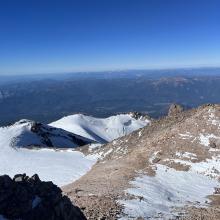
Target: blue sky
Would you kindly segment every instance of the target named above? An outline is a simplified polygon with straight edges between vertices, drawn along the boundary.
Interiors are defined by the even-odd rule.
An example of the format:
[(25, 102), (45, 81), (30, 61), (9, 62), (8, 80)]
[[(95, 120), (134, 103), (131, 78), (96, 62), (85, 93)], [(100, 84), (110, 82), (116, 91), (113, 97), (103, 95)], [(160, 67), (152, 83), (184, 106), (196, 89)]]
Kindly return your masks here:
[(0, 0), (0, 74), (14, 74), (83, 71), (147, 68), (164, 68), (210, 66), (220, 66), (220, 0), (214, 0), (71, 0)]

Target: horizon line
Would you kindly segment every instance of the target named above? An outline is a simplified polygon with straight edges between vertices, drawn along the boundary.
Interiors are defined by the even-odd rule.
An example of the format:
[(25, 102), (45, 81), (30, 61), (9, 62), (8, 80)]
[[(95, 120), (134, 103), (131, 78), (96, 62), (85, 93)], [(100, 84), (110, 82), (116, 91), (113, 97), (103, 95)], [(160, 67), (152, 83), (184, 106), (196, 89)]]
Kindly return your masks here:
[(211, 66), (211, 65), (203, 65), (199, 66), (189, 66), (171, 67), (165, 67), (147, 68), (118, 68), (112, 69), (94, 70), (80, 70), (66, 71), (60, 72), (62, 71), (56, 72), (51, 71), (45, 72), (39, 72), (15, 73), (7, 73), (1, 74), (0, 72), (0, 77), (3, 76), (25, 76), (42, 75), (46, 74), (47, 75), (69, 74), (76, 74), (101, 73), (105, 73), (110, 72), (108, 73), (114, 72), (133, 71), (151, 71), (170, 70), (181, 70), (206, 69), (220, 69), (220, 65)]

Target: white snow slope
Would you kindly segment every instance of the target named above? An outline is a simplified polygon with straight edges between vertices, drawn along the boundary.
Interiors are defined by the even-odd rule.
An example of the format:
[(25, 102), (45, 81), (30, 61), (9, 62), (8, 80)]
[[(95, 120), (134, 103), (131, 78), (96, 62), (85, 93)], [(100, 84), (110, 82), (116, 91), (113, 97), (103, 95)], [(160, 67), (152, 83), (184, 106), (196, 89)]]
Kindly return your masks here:
[(64, 129), (75, 134), (91, 139), (100, 143), (104, 143), (109, 142), (113, 140), (128, 134), (134, 131), (147, 125), (150, 121), (144, 118), (136, 119), (130, 114), (121, 114), (113, 116), (106, 118), (97, 118), (80, 114), (74, 114), (76, 115), (71, 115), (63, 118), (50, 124), (51, 126)]
[[(25, 173), (30, 176), (36, 173), (39, 175), (42, 180), (51, 181), (60, 186), (70, 183), (79, 178), (91, 169), (92, 165), (96, 162), (97, 158), (96, 156), (86, 156), (80, 152), (72, 150), (62, 150), (48, 149), (48, 143), (57, 148), (73, 148), (79, 146), (80, 142), (90, 143), (94, 140), (103, 143), (127, 134), (146, 125), (149, 121), (142, 119), (136, 120), (129, 114), (114, 116), (104, 119), (99, 119), (82, 115), (75, 115), (66, 117), (48, 125), (39, 125), (33, 133), (32, 127), (34, 122), (26, 120), (22, 120), (9, 127), (0, 127), (0, 175), (7, 174), (11, 176), (11, 177), (18, 173)], [(27, 149), (23, 147), (35, 146), (44, 147), (39, 149)], [(53, 126), (58, 128), (51, 127)]]
[(10, 136), (10, 145), (13, 147), (30, 147), (35, 146), (40, 147), (44, 147), (67, 148), (72, 148), (84, 145), (94, 141), (69, 132), (62, 129), (55, 128), (50, 126), (23, 119), (17, 122), (11, 126), (0, 128), (0, 133), (3, 141), (5, 136)]
[(26, 140), (38, 143), (39, 139), (30, 133), (26, 134), (24, 132), (30, 132), (24, 124), (18, 124), (8, 127), (0, 128), (0, 175), (7, 174), (12, 177), (16, 174), (21, 173), (25, 173), (30, 176), (36, 173), (38, 174), (42, 180), (48, 181), (52, 181), (56, 184), (60, 186), (70, 183), (77, 179), (89, 171), (89, 170), (96, 161), (96, 158), (91, 156), (89, 157), (84, 156), (83, 154), (77, 151), (71, 150), (60, 150), (48, 149), (44, 148), (36, 150), (37, 149), (27, 149), (20, 147), (15, 146), (17, 145), (12, 146), (12, 141), (15, 137), (19, 137), (21, 134), (27, 137), (21, 140)]

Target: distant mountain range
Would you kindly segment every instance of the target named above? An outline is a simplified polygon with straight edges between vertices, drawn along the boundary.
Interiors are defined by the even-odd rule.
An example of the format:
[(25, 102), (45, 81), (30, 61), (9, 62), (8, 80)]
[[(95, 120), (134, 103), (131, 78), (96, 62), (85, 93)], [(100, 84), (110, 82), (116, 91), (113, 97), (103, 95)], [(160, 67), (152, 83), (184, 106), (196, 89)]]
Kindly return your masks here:
[(220, 69), (203, 69), (171, 70), (140, 71), (127, 71), (102, 73), (93, 73), (65, 74), (65, 77), (61, 74), (52, 79), (52, 76), (34, 76), (22, 79), (17, 77), (19, 81), (9, 81), (0, 85), (0, 125), (6, 125), (11, 124), (23, 118), (27, 118), (34, 121), (40, 121), (44, 123), (49, 123), (67, 115), (79, 113), (90, 115), (97, 117), (107, 117), (124, 112), (138, 111), (146, 113), (152, 117), (157, 118), (166, 114), (169, 106), (173, 102), (182, 104), (187, 108), (195, 107), (205, 103), (216, 103), (220, 102)]
[(5, 74), (0, 75), (0, 85), (6, 84), (10, 84), (15, 83), (27, 81), (50, 80), (68, 80), (91, 79), (114, 79), (127, 78), (125, 79), (132, 78), (139, 78), (141, 77), (155, 79), (162, 77), (188, 76), (216, 76), (220, 75), (220, 67), (201, 67), (199, 68), (178, 68), (156, 69), (143, 69), (123, 70), (101, 71), (76, 72), (62, 73), (55, 73), (57, 74), (52, 73), (30, 74), (21, 74), (17, 75), (9, 74), (11, 75)]

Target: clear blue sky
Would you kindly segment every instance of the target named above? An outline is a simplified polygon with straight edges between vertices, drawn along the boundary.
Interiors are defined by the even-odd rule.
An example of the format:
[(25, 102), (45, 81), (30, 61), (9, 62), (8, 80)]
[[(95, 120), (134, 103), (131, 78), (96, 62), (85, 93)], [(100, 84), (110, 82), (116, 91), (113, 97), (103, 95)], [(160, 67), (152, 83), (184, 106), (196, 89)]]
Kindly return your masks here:
[(74, 0), (70, 1), (66, 0), (0, 0), (0, 74), (59, 72), (120, 69), (151, 68), (170, 68), (190, 66), (220, 66), (220, 0)]

